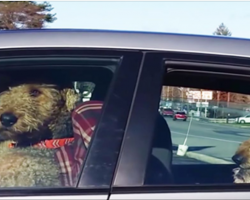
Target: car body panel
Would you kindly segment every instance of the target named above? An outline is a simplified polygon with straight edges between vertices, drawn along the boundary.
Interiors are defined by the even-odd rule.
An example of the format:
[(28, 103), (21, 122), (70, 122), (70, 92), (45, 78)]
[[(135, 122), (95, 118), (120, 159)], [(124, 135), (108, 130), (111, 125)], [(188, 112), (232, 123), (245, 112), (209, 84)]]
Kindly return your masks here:
[(218, 36), (212, 36), (168, 33), (125, 31), (95, 30), (91, 30), (87, 29), (83, 30), (65, 29), (43, 29), (41, 30), (26, 30), (4, 31), (0, 32), (0, 49), (21, 48), (28, 48), (32, 47), (36, 48), (47, 47), (79, 47), (90, 48), (119, 49), (164, 51), (183, 52), (202, 53), (207, 54), (228, 55), (235, 56), (250, 57), (250, 40), (238, 38)]
[(164, 69), (161, 65), (163, 60), (157, 58), (159, 57), (151, 54), (147, 54), (144, 58), (144, 64), (140, 74), (140, 78), (138, 81), (135, 95), (134, 97), (130, 115), (125, 132), (121, 151), (120, 153), (116, 171), (114, 178), (113, 185), (114, 187), (119, 186), (123, 187), (130, 186), (138, 186), (143, 184), (145, 176), (149, 154), (151, 151), (151, 146), (153, 135), (153, 131), (155, 127), (155, 122), (158, 112), (159, 103), (159, 99), (161, 92), (162, 81)]
[(45, 196), (40, 195), (42, 196), (32, 196), (14, 197), (0, 197), (0, 199), (12, 200), (30, 200), (28, 199), (32, 200), (41, 199), (39, 200), (46, 199), (61, 199), (70, 200), (68, 199), (77, 200), (93, 200), (107, 200), (108, 198), (108, 196), (106, 195), (58, 195), (54, 196), (48, 195), (50, 196), (44, 195)]
[(156, 193), (132, 194), (117, 194), (111, 195), (110, 200), (123, 200), (127, 199), (131, 200), (140, 199), (146, 199), (150, 200), (155, 199), (160, 200), (169, 199), (173, 200), (174, 199), (235, 199), (249, 199), (249, 192), (210, 192), (212, 193), (206, 192), (196, 192), (188, 193), (176, 192), (174, 193)]

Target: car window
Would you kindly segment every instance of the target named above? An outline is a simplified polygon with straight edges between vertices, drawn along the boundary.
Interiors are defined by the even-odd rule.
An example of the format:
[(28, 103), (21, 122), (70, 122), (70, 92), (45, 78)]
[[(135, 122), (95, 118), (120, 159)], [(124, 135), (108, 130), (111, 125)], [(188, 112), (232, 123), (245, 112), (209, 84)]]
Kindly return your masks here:
[(176, 112), (176, 114), (184, 115), (186, 113), (184, 112)]
[[(119, 58), (112, 58), (104, 59), (101, 64), (100, 58), (91, 56), (85, 64), (84, 59), (78, 60), (78, 67), (60, 67), (60, 58), (57, 62), (57, 67), (53, 69), (53, 63), (48, 62), (47, 67), (40, 68), (30, 64), (31, 68), (22, 68), (21, 61), (18, 64), (19, 68), (6, 70), (1, 68), (5, 64), (0, 62), (0, 86), (1, 84), (0, 102), (0, 187), (75, 187), (79, 180), (86, 156), (101, 114), (106, 95), (108, 93), (113, 77), (120, 62)], [(63, 62), (67, 62), (64, 58)]]
[[(234, 171), (237, 167), (234, 160), (232, 159), (240, 145), (245, 141), (249, 140), (250, 136), (249, 130), (250, 126), (249, 114), (249, 110), (245, 109), (250, 101), (250, 95), (241, 93), (229, 92), (196, 88), (178, 87), (163, 85), (160, 100), (172, 105), (172, 109), (178, 109), (177, 114), (186, 114), (186, 117), (176, 117), (170, 118), (159, 112), (164, 121), (169, 128), (164, 127), (156, 129), (171, 135), (173, 157), (172, 155), (171, 173), (174, 184), (208, 184), (225, 183), (229, 184), (234, 182), (235, 175), (241, 180), (241, 172), (239, 173)], [(155, 169), (161, 170), (160, 166), (164, 167), (164, 162), (170, 155), (158, 152), (154, 154), (155, 158), (148, 162), (151, 166), (153, 162)], [(161, 183), (159, 176), (157, 181), (151, 177), (151, 182)], [(242, 150), (241, 154), (247, 155), (248, 150)], [(165, 163), (165, 168), (169, 167)], [(150, 185), (150, 181), (145, 183)], [(166, 184), (166, 180), (161, 182)]]

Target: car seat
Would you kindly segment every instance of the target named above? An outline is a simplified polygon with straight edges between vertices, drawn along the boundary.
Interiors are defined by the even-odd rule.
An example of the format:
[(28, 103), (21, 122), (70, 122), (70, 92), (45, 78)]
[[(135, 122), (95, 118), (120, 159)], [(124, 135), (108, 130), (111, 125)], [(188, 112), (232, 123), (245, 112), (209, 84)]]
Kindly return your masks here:
[(159, 112), (158, 111), (157, 115), (154, 132), (154, 135), (152, 144), (151, 155), (149, 159), (144, 184), (147, 185), (172, 184), (174, 180), (173, 178), (172, 171), (172, 143), (170, 130), (165, 119), (161, 116)]

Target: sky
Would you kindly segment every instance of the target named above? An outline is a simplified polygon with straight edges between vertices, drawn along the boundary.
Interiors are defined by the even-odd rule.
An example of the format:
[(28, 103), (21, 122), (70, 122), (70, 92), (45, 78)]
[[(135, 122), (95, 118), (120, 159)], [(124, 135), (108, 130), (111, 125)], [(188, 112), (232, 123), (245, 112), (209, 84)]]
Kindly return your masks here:
[(51, 12), (56, 13), (57, 20), (53, 23), (46, 26), (49, 28), (75, 28), (98, 29), (120, 30), (139, 31), (143, 31), (164, 32), (194, 34), (211, 35), (222, 22), (227, 26), (232, 33), (232, 37), (250, 38), (250, 2), (242, 1), (179, 1), (110, 1), (81, 1), (49, 1), (54, 8), (55, 9)]

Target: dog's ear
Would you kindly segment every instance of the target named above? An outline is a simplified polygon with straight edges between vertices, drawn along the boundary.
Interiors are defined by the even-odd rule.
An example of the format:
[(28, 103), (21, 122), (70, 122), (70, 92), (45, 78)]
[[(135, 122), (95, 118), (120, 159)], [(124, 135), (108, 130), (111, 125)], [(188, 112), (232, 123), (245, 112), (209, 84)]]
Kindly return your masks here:
[(74, 109), (77, 102), (80, 101), (80, 95), (75, 92), (74, 89), (73, 89), (65, 88), (67, 89), (63, 89), (61, 92), (61, 96), (62, 95), (64, 102), (65, 100), (65, 104), (67, 108), (67, 109), (69, 112), (73, 110), (71, 109)]

